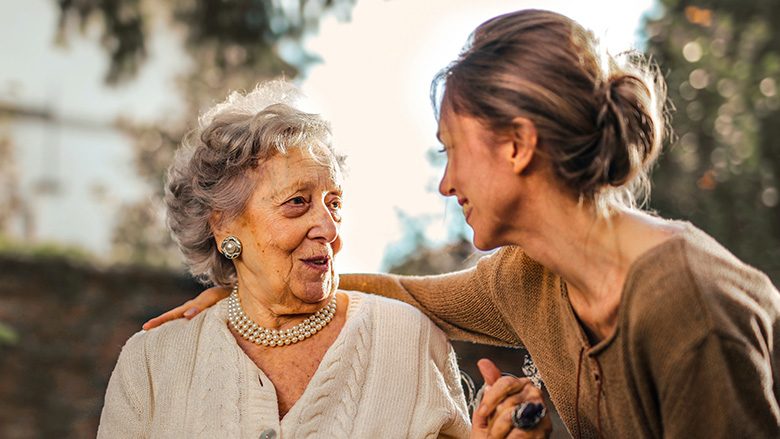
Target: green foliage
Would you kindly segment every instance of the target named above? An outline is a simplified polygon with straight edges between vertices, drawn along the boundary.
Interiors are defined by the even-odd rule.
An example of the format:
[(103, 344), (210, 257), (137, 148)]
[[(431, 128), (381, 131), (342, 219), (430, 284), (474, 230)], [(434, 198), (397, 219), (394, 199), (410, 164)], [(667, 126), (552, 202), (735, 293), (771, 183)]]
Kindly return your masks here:
[(103, 31), (101, 42), (110, 57), (111, 63), (106, 79), (110, 82), (114, 83), (133, 76), (141, 63), (146, 57), (145, 41), (146, 25), (145, 17), (141, 10), (140, 0), (114, 0), (110, 1), (92, 0), (57, 0), (61, 13), (59, 20), (59, 39), (64, 42), (67, 29), (72, 23), (77, 24), (83, 32), (91, 19), (99, 14), (103, 22)]
[(655, 185), (652, 206), (664, 216), (688, 219), (712, 235), (743, 260), (767, 272), (777, 284), (780, 280), (780, 91), (780, 36), (774, 31), (780, 27), (780, 3), (773, 0), (660, 0), (665, 12), (660, 18), (647, 20), (648, 50), (661, 67), (667, 81), (670, 99), (677, 109), (673, 116), (674, 142), (662, 158), (653, 178)]
[[(321, 17), (328, 11), (346, 19), (355, 0), (296, 0), (284, 1), (252, 0), (120, 0), (112, 1), (90, 0), (59, 0), (61, 14), (59, 28), (63, 41), (75, 25), (83, 29), (95, 23), (102, 24), (102, 45), (112, 61), (105, 80), (111, 85), (133, 78), (146, 57), (146, 42), (154, 20), (168, 20), (166, 24), (184, 32), (186, 50), (194, 62), (192, 70), (179, 80), (178, 86), (187, 109), (184, 113), (150, 125), (141, 125), (125, 120), (118, 121), (116, 126), (134, 140), (135, 166), (139, 175), (147, 180), (154, 192), (149, 198), (138, 203), (121, 207), (113, 237), (113, 257), (118, 262), (172, 267), (178, 265), (178, 251), (164, 224), (162, 206), (163, 178), (181, 138), (196, 125), (199, 112), (235, 90), (246, 90), (262, 80), (280, 76), (294, 77), (315, 58), (301, 49), (301, 38), (317, 30)], [(285, 42), (295, 55), (294, 65), (287, 62), (277, 52), (277, 47)]]
[[(11, 221), (19, 217), (21, 213), (25, 211), (27, 207), (23, 197), (20, 196), (19, 189), (19, 177), (16, 167), (16, 158), (14, 152), (14, 144), (10, 136), (3, 129), (0, 133), (0, 235), (7, 232)], [(0, 129), (4, 128), (5, 117), (0, 116)]]
[(18, 341), (18, 335), (11, 327), (0, 322), (0, 346), (9, 345), (15, 345)]
[(105, 80), (112, 84), (132, 78), (146, 58), (146, 43), (152, 18), (168, 14), (174, 19), (174, 24), (185, 31), (187, 48), (196, 58), (207, 57), (209, 62), (223, 70), (232, 68), (239, 64), (250, 67), (260, 76), (275, 75), (282, 71), (294, 77), (296, 68), (282, 60), (275, 50), (275, 45), (284, 39), (298, 40), (308, 32), (316, 30), (323, 13), (330, 10), (343, 15), (349, 12), (354, 0), (295, 0), (282, 2), (263, 0), (170, 0), (161, 2), (146, 0), (57, 0), (60, 9), (59, 30), (60, 39), (64, 40), (72, 27), (76, 26), (83, 30), (95, 21), (102, 23), (102, 44), (112, 61)]
[(12, 239), (0, 232), (0, 253), (17, 255), (33, 259), (40, 258), (61, 257), (76, 262), (81, 262), (90, 264), (95, 262), (95, 258), (88, 252), (79, 247), (60, 244), (53, 242), (36, 242), (35, 245), (31, 245), (27, 242)]

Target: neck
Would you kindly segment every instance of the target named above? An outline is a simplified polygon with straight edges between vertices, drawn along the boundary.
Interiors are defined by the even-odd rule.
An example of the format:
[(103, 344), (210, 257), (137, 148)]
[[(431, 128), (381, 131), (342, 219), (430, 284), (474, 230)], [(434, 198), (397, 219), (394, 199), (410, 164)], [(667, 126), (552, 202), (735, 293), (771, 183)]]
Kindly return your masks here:
[(306, 303), (299, 299), (287, 289), (281, 290), (261, 281), (255, 281), (257, 276), (247, 275), (245, 270), (238, 270), (238, 294), (243, 310), (247, 317), (257, 324), (265, 328), (279, 330), (294, 326), (318, 311), (328, 305), (336, 291), (316, 303)]
[(248, 317), (242, 306), (238, 293), (238, 287), (235, 286), (228, 300), (228, 319), (233, 330), (249, 341), (266, 346), (273, 347), (290, 345), (306, 339), (317, 333), (333, 319), (336, 309), (336, 297), (335, 294), (329, 304), (301, 322), (285, 330), (281, 328), (276, 329), (264, 327)]
[(574, 310), (592, 341), (598, 341), (609, 336), (613, 332), (617, 322), (617, 314), (628, 271), (635, 260), (643, 253), (668, 237), (670, 233), (662, 221), (638, 211), (620, 211), (608, 219), (597, 216), (586, 206), (582, 206), (568, 196), (547, 196), (532, 209), (526, 209), (533, 218), (524, 218), (517, 224), (532, 224), (527, 228), (517, 231), (511, 241), (524, 249), (529, 256), (562, 277), (567, 284), (570, 300)]

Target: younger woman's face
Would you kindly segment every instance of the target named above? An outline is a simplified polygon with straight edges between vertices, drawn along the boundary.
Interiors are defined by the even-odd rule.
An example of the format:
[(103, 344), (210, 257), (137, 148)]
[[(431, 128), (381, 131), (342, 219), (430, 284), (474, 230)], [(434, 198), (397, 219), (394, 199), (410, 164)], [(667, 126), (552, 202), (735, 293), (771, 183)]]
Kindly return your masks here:
[(466, 221), (474, 231), (474, 244), (478, 249), (487, 250), (508, 244), (506, 236), (513, 224), (512, 218), (518, 203), (518, 196), (515, 184), (517, 176), (512, 170), (510, 158), (514, 143), (511, 138), (498, 135), (486, 127), (480, 120), (466, 115), (456, 114), (445, 101), (441, 113), (438, 136), (447, 155), (447, 165), (438, 189), (442, 195), (456, 197), (463, 210)]

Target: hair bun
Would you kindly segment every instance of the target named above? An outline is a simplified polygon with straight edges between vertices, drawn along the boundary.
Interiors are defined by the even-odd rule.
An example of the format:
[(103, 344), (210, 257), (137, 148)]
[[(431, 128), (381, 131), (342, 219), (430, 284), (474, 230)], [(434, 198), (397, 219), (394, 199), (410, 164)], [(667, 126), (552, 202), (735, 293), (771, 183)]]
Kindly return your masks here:
[(664, 81), (655, 65), (636, 52), (629, 52), (613, 57), (602, 52), (594, 35), (569, 18), (549, 11), (523, 10), (494, 18), (480, 25), (458, 59), (435, 77), (432, 92), (435, 109), (446, 103), (453, 111), (483, 120), (495, 131), (511, 129), (511, 121), (520, 116), (533, 122), (538, 132), (540, 150), (550, 161), (556, 175), (574, 195), (596, 206), (598, 211), (606, 214), (621, 206), (636, 206), (636, 195), (647, 195), (648, 170), (659, 152), (665, 128), (664, 105), (666, 101)]
[(600, 134), (597, 149), (598, 160), (594, 163), (600, 170), (594, 169), (599, 175), (593, 180), (599, 180), (604, 184), (615, 187), (623, 186), (640, 173), (656, 154), (656, 131), (653, 118), (649, 111), (652, 101), (651, 91), (640, 78), (629, 74), (621, 74), (608, 77), (599, 91), (601, 103), (596, 122), (596, 128)]

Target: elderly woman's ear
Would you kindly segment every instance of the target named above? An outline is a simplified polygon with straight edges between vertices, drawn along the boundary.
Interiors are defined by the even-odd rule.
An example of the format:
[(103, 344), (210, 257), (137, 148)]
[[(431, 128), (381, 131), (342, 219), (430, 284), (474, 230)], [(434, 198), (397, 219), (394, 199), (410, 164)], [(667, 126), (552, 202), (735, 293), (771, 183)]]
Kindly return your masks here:
[(225, 229), (225, 225), (222, 221), (223, 212), (214, 212), (208, 222), (213, 234), (215, 240), (218, 246), (220, 245), (225, 238), (229, 235), (229, 231)]
[(239, 238), (232, 235), (222, 222), (222, 212), (215, 212), (209, 220), (209, 225), (212, 230), (213, 235), (220, 253), (225, 257), (229, 259), (233, 259), (240, 255), (242, 248), (242, 244)]
[(532, 121), (526, 118), (520, 117), (515, 117), (512, 122), (513, 126), (511, 134), (513, 145), (512, 155), (510, 159), (515, 173), (520, 174), (527, 168), (531, 161), (536, 150), (538, 141), (536, 128)]

